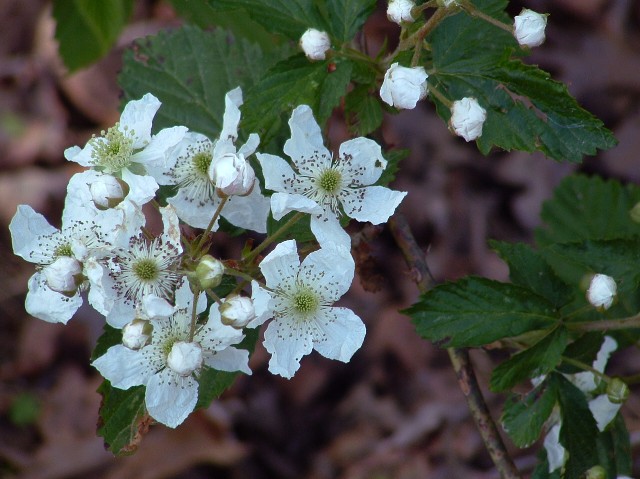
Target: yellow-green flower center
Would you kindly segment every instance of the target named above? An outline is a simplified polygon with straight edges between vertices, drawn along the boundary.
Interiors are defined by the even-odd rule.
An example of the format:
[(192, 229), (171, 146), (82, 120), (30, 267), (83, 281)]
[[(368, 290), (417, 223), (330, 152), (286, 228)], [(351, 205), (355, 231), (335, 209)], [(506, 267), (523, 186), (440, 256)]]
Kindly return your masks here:
[(212, 157), (211, 153), (207, 152), (198, 152), (192, 157), (192, 161), (195, 168), (197, 172), (203, 176), (208, 176), (209, 167), (212, 161)]
[(312, 313), (316, 311), (318, 307), (319, 303), (318, 297), (313, 291), (306, 289), (299, 291), (294, 295), (292, 299), (294, 309), (299, 313), (303, 315), (307, 315)]
[(321, 191), (327, 194), (335, 194), (340, 190), (342, 182), (342, 176), (340, 172), (334, 169), (329, 168), (323, 171), (320, 175), (317, 181), (318, 186)]
[(62, 244), (56, 247), (53, 254), (54, 259), (64, 256), (72, 257), (73, 255), (72, 249), (70, 244), (66, 243), (67, 244)]
[(93, 163), (98, 170), (111, 174), (117, 173), (130, 165), (133, 152), (133, 141), (134, 143), (133, 131), (126, 130), (123, 132), (119, 130), (119, 123), (116, 123), (113, 127), (101, 132), (101, 137), (95, 137), (90, 140), (93, 148), (92, 155)]
[(154, 260), (150, 259), (141, 259), (136, 262), (133, 266), (133, 271), (139, 280), (146, 282), (151, 281), (156, 279), (159, 272), (158, 266)]

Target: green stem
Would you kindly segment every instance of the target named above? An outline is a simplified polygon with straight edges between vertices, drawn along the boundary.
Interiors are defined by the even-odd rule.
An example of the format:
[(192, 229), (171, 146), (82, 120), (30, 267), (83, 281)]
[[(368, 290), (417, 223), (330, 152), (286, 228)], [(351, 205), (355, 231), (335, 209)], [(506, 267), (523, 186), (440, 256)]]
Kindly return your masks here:
[(239, 277), (250, 283), (250, 282), (254, 280), (254, 278), (250, 275), (238, 270), (229, 267), (225, 267), (225, 274), (228, 274), (234, 276)]
[(571, 358), (562, 355), (562, 361), (572, 365), (586, 371), (590, 372), (608, 384), (612, 380), (608, 376), (589, 365), (581, 361)]
[(198, 298), (200, 291), (196, 289), (193, 296), (193, 303), (191, 319), (189, 335), (189, 341), (192, 342), (195, 334), (195, 330), (197, 321), (197, 314), (196, 310), (197, 308)]
[(260, 244), (246, 255), (243, 259), (243, 263), (247, 264), (251, 262), (266, 248), (277, 239), (281, 236), (288, 230), (298, 221), (304, 216), (304, 213), (298, 212), (293, 216), (283, 225), (279, 229), (269, 236)]
[(429, 84), (428, 90), (431, 95), (433, 96), (447, 107), (450, 109), (452, 106), (453, 102), (452, 102), (447, 98), (436, 88), (433, 85)]
[(620, 378), (628, 385), (630, 385), (640, 383), (640, 374), (637, 374), (633, 375)]
[(513, 34), (513, 27), (502, 22), (488, 15), (481, 11), (474, 5), (470, 2), (465, 0), (460, 0), (458, 3), (463, 10), (467, 13), (472, 16), (483, 20), (501, 29)]
[(217, 219), (218, 219), (222, 210), (228, 199), (228, 197), (224, 197), (221, 201), (213, 215), (207, 227), (203, 232), (197, 245), (192, 256), (194, 259), (199, 256), (209, 234), (213, 228)]
[(220, 305), (222, 304), (222, 300), (220, 298), (211, 288), (207, 288), (205, 291), (207, 295), (217, 303)]
[(617, 330), (635, 328), (640, 328), (640, 314), (629, 317), (619, 319), (596, 321), (566, 322), (565, 325), (568, 329), (585, 332), (592, 331), (600, 331)]
[(392, 59), (396, 57), (398, 53), (409, 49), (416, 46), (417, 44), (422, 42), (425, 37), (443, 20), (451, 13), (451, 10), (446, 8), (438, 8), (422, 27), (408, 38), (401, 40), (394, 52), (386, 58), (384, 64), (389, 64)]

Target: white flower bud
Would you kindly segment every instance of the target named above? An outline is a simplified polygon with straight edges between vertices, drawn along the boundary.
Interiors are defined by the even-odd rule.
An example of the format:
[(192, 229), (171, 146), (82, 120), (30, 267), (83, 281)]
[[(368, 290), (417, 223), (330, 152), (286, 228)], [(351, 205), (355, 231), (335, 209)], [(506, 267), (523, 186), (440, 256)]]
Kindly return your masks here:
[(98, 209), (106, 209), (114, 207), (122, 201), (125, 195), (121, 184), (118, 179), (110, 175), (104, 175), (100, 176), (97, 180), (91, 183), (89, 187), (93, 202)]
[(450, 128), (454, 131), (456, 135), (461, 136), (468, 142), (479, 138), (482, 134), (483, 125), (487, 116), (486, 110), (480, 106), (475, 98), (466, 97), (462, 99), (454, 101), (451, 110), (452, 115), (449, 122)]
[(82, 282), (82, 266), (80, 262), (74, 258), (67, 256), (61, 256), (51, 264), (45, 267), (44, 272), (47, 285), (52, 290), (65, 295), (74, 295)]
[(237, 329), (241, 329), (256, 317), (253, 301), (250, 298), (234, 295), (226, 297), (219, 309), (221, 314), (221, 320), (223, 324), (231, 326)]
[(171, 350), (167, 358), (167, 363), (168, 367), (178, 374), (185, 377), (190, 375), (201, 367), (203, 362), (203, 355), (201, 346), (198, 344), (193, 342), (177, 341), (173, 345)]
[(214, 159), (210, 167), (209, 173), (212, 180), (216, 186), (217, 192), (227, 196), (235, 195), (242, 196), (248, 195), (252, 191), (255, 180), (255, 173), (253, 169), (242, 154), (227, 153), (219, 158)]
[(423, 99), (427, 94), (427, 81), (428, 75), (423, 67), (416, 67), (410, 68), (401, 66), (397, 63), (393, 63), (385, 74), (383, 83), (380, 90), (380, 95), (383, 101), (392, 106), (405, 109), (413, 109), (419, 100)]
[(219, 260), (210, 255), (204, 255), (198, 264), (195, 271), (199, 286), (203, 289), (214, 288), (221, 284), (225, 269), (224, 264)]
[(389, 20), (395, 23), (400, 24), (403, 22), (413, 22), (414, 20), (411, 11), (415, 6), (415, 2), (411, 0), (390, 0), (388, 5), (387, 12), (387, 16)]
[(548, 14), (540, 14), (532, 10), (527, 9), (523, 9), (519, 15), (514, 18), (514, 35), (520, 45), (523, 46), (533, 47), (541, 45), (545, 39), (545, 30), (547, 22), (547, 18)]
[(325, 32), (312, 28), (308, 28), (301, 37), (299, 43), (306, 56), (311, 60), (324, 60), (326, 51), (330, 49), (331, 45), (329, 35)]
[(138, 350), (147, 345), (150, 341), (153, 328), (149, 321), (141, 319), (135, 319), (124, 326), (122, 332), (122, 342), (125, 347), (134, 350)]
[(615, 281), (612, 277), (602, 274), (595, 274), (591, 280), (590, 285), (587, 291), (587, 298), (590, 304), (600, 310), (606, 310), (610, 308), (617, 294), (617, 286)]

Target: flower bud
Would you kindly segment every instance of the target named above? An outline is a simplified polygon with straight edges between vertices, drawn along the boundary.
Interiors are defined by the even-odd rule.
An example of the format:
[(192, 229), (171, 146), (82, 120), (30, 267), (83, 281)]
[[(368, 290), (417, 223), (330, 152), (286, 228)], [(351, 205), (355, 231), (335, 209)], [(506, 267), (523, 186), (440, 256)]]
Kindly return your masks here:
[(311, 60), (324, 60), (326, 51), (330, 49), (331, 45), (329, 35), (325, 32), (312, 28), (308, 28), (301, 37), (299, 43), (306, 56)]
[(591, 280), (587, 293), (587, 299), (591, 305), (600, 310), (606, 310), (610, 308), (617, 294), (617, 286), (615, 281), (612, 277), (602, 274), (595, 274)]
[(629, 213), (632, 221), (636, 223), (640, 223), (640, 202), (639, 202), (634, 205), (634, 206), (630, 211)]
[(89, 185), (90, 192), (94, 203), (97, 208), (103, 210), (115, 207), (122, 201), (125, 195), (120, 181), (111, 175), (103, 174), (95, 181)]
[(219, 260), (208, 254), (202, 257), (196, 268), (195, 272), (200, 288), (204, 290), (217, 287), (221, 283), (224, 273), (225, 268), (223, 263)]
[(254, 306), (252, 301), (250, 298), (234, 295), (226, 297), (219, 309), (221, 314), (221, 320), (223, 324), (234, 327), (236, 329), (241, 329), (256, 317)]
[(590, 468), (586, 473), (585, 479), (607, 479), (607, 475), (605, 470), (602, 466), (598, 465)]
[(409, 22), (409, 23), (414, 21), (411, 11), (415, 6), (415, 2), (411, 0), (390, 0), (388, 5), (387, 12), (387, 16), (389, 20), (395, 23), (400, 24), (403, 22)]
[(616, 377), (611, 379), (611, 381), (607, 384), (607, 388), (606, 393), (609, 400), (610, 401), (615, 404), (621, 404), (625, 402), (629, 395), (630, 391), (628, 385), (621, 379)]
[(252, 191), (255, 180), (255, 173), (253, 169), (242, 154), (227, 153), (218, 158), (214, 159), (210, 167), (209, 173), (212, 180), (216, 186), (216, 190), (223, 196), (229, 196), (234, 195), (243, 196), (247, 195)]
[(385, 74), (383, 83), (380, 90), (380, 95), (383, 101), (392, 106), (403, 109), (413, 109), (419, 100), (423, 99), (427, 94), (427, 81), (428, 75), (423, 67), (416, 67), (410, 68), (401, 66), (397, 63), (393, 63)]
[(122, 332), (122, 344), (126, 347), (133, 350), (138, 350), (150, 343), (153, 327), (149, 321), (137, 318), (124, 326)]
[(82, 264), (77, 260), (69, 256), (60, 256), (51, 264), (45, 267), (44, 272), (47, 286), (52, 290), (68, 296), (72, 296), (76, 293), (78, 288), (82, 283)]
[(167, 359), (167, 363), (168, 367), (178, 374), (185, 377), (190, 375), (201, 367), (203, 362), (203, 355), (201, 346), (198, 344), (193, 342), (177, 341), (173, 345)]
[(461, 136), (468, 142), (479, 138), (482, 134), (483, 125), (487, 116), (486, 110), (479, 105), (478, 101), (474, 98), (465, 97), (461, 100), (454, 101), (450, 111), (452, 113), (449, 124), (451, 129), (459, 136)]
[(532, 10), (527, 9), (523, 9), (519, 15), (514, 18), (514, 35), (520, 45), (523, 46), (533, 47), (541, 45), (545, 39), (545, 30), (547, 22), (547, 14), (540, 14)]

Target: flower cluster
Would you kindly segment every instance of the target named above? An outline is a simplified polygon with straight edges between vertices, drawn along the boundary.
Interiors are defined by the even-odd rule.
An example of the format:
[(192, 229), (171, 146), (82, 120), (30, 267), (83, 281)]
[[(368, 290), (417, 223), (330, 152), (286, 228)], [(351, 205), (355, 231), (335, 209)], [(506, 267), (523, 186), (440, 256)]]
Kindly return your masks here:
[[(111, 327), (122, 331), (121, 338), (92, 364), (116, 389), (144, 386), (147, 412), (157, 421), (174, 428), (185, 420), (198, 403), (199, 379), (210, 369), (251, 374), (248, 351), (237, 346), (245, 339), (244, 328), (257, 328), (268, 321), (263, 342), (270, 355), (269, 370), (290, 379), (299, 368), (301, 358), (315, 349), (323, 356), (345, 362), (361, 347), (365, 333), (364, 322), (349, 309), (332, 306), (351, 286), (355, 268), (350, 252), (351, 241), (340, 220), (348, 218), (380, 224), (388, 219), (406, 194), (376, 184), (387, 164), (378, 145), (370, 139), (356, 138), (342, 144), (336, 157), (324, 146), (320, 129), (307, 105), (297, 107), (290, 118), (291, 138), (284, 144), (284, 153), (292, 160), (291, 164), (279, 156), (257, 153), (254, 165), (251, 158), (260, 144), (259, 136), (251, 133), (240, 147), (238, 140), (242, 91), (238, 88), (227, 93), (221, 132), (216, 140), (178, 125), (152, 134), (153, 119), (161, 102), (150, 93), (126, 105), (118, 123), (83, 146), (66, 149), (64, 157), (87, 168), (70, 179), (60, 228), (55, 228), (29, 206), (20, 205), (10, 225), (14, 252), (37, 266), (29, 281), (26, 308), (31, 315), (49, 322), (68, 323), (85, 298)], [(220, 217), (232, 225), (264, 235), (269, 215), (278, 220), (291, 211), (310, 215), (310, 225), (319, 247), (301, 260), (294, 239), (279, 244), (261, 260), (260, 254), (278, 235), (272, 235), (238, 259), (220, 259), (209, 254), (210, 234), (218, 229)], [(271, 197), (265, 196), (254, 169), (259, 164)], [(163, 226), (160, 234), (152, 234), (154, 209)], [(154, 201), (159, 187), (165, 188), (166, 207)], [(277, 232), (282, 233), (294, 223), (288, 221)]]

